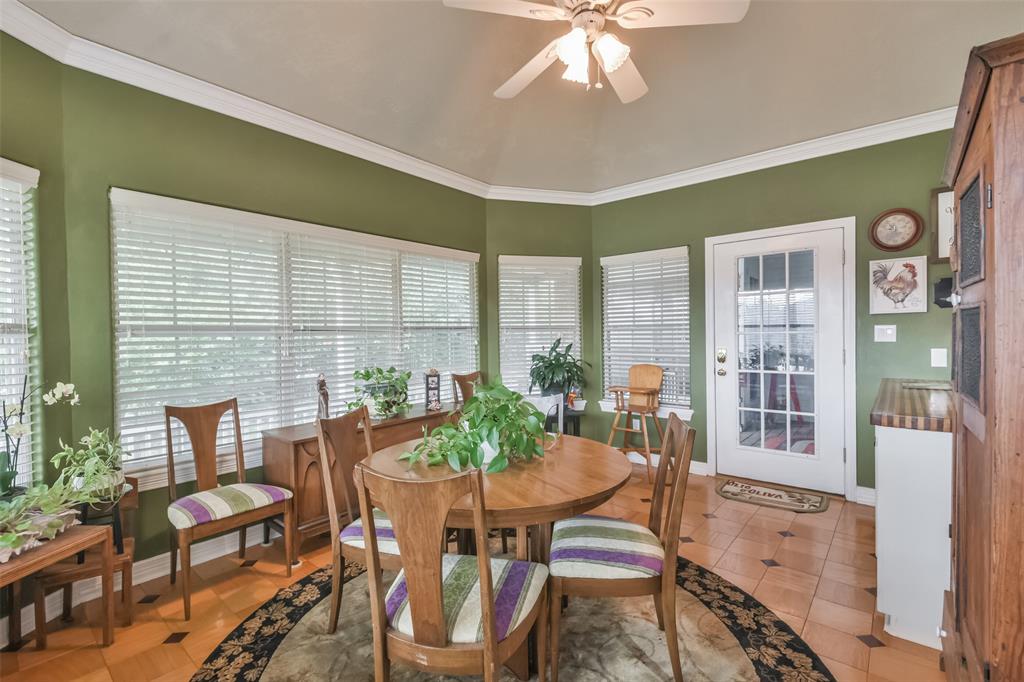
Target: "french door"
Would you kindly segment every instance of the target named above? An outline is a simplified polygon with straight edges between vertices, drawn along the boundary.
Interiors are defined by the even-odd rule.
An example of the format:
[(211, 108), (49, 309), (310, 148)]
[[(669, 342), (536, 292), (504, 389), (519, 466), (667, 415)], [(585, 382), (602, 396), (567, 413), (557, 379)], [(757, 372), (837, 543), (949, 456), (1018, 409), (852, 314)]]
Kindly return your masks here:
[(714, 382), (718, 473), (835, 493), (844, 493), (844, 321), (843, 228), (839, 227), (788, 235), (754, 238), (714, 245)]

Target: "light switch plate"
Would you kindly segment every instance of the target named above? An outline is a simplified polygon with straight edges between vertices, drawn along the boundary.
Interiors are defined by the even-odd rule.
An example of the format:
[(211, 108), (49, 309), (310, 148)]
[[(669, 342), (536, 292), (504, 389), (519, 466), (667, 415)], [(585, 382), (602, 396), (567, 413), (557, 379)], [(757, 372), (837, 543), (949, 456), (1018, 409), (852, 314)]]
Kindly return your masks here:
[(948, 366), (948, 352), (946, 348), (931, 348), (931, 367), (939, 367), (943, 368)]
[(897, 329), (896, 325), (874, 325), (874, 342), (897, 342)]

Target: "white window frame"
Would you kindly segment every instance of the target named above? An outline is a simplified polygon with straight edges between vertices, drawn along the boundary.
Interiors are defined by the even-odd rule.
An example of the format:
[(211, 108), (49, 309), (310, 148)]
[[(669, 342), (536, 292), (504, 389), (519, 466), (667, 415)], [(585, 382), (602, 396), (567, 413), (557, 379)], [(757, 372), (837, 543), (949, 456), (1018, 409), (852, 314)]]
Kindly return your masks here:
[[(8, 385), (7, 378), (14, 379), (9, 384), (18, 394), (3, 392), (4, 399), (20, 399), (21, 381), (24, 376), (28, 376), (28, 391), (35, 389), (41, 382), (39, 350), (36, 344), (38, 319), (36, 288), (38, 284), (35, 257), (37, 239), (35, 233), (37, 222), (33, 208), (40, 175), (37, 169), (0, 157), (0, 180), (8, 191), (17, 192), (22, 198), (22, 206), (29, 208), (29, 219), (23, 218), (18, 224), (22, 230), (21, 263), (13, 265), (16, 272), (20, 269), (21, 281), (16, 283), (15, 288), (21, 292), (14, 295), (24, 302), (23, 323), (25, 338), (25, 362), (20, 365), (16, 373), (4, 378), (3, 384)], [(20, 445), (18, 475), (14, 484), (28, 487), (34, 483), (36, 475), (37, 454), (42, 441), (41, 424), (39, 417), (39, 394), (34, 394), (27, 403), (29, 433)], [(5, 446), (0, 436), (0, 448)], [(15, 322), (15, 332), (19, 325)]]
[[(563, 349), (569, 343), (573, 343), (573, 354), (578, 358), (583, 359), (582, 334), (582, 257), (498, 255), (499, 366), (503, 382), (509, 385), (510, 375), (515, 383), (514, 388), (526, 396), (529, 390), (529, 364), (533, 354), (544, 353), (557, 338), (561, 336)], [(514, 318), (511, 309), (523, 304), (510, 300), (515, 293), (502, 288), (503, 270), (514, 277), (516, 269), (534, 269), (541, 273), (546, 270), (553, 274), (557, 273), (573, 284), (575, 291), (565, 291), (559, 300), (560, 306), (564, 301), (564, 306), (557, 309), (559, 313), (572, 316), (572, 335), (568, 337), (558, 330), (565, 328), (550, 318), (535, 324), (528, 324), (523, 318)], [(541, 334), (547, 341), (539, 341), (529, 347), (511, 347), (507, 339), (509, 334), (527, 333), (531, 330)], [(525, 363), (526, 367), (525, 379), (516, 372), (511, 375), (507, 370), (510, 365), (521, 366)], [(538, 297), (548, 295), (549, 291), (537, 290)]]
[[(602, 298), (602, 364), (601, 373), (604, 392), (600, 401), (602, 412), (615, 412), (615, 399), (607, 393), (609, 356), (608, 352), (607, 295), (605, 283), (605, 268), (612, 266), (639, 264), (684, 259), (687, 279), (685, 284), (687, 300), (686, 338), (692, 342), (692, 309), (689, 305), (690, 282), (689, 273), (689, 246), (681, 246), (661, 249), (601, 257), (600, 262), (601, 266)], [(693, 418), (692, 401), (692, 380), (686, 385), (686, 398), (689, 402), (676, 404), (667, 402), (662, 399), (658, 412), (659, 417), (666, 418), (673, 414), (686, 421)], [(686, 359), (692, 377), (692, 350)]]
[[(136, 209), (156, 211), (184, 219), (213, 221), (230, 224), (234, 228), (244, 229), (249, 227), (297, 237), (308, 236), (337, 243), (337, 248), (364, 246), (394, 252), (395, 281), (400, 282), (401, 261), (404, 256), (420, 259), (424, 256), (471, 264), (469, 303), (473, 321), (469, 328), (473, 341), (474, 363), (479, 364), (479, 276), (477, 264), (480, 256), (476, 253), (362, 233), (331, 227), (116, 188), (110, 191), (112, 243), (112, 266), (116, 265), (115, 206), (117, 211)], [(167, 486), (166, 462), (154, 454), (141, 460), (126, 460), (125, 471), (139, 477), (141, 490)], [(257, 434), (250, 434), (243, 444), (246, 468), (262, 466), (261, 437)], [(181, 483), (195, 479), (194, 463), (187, 455), (176, 457), (175, 472), (177, 482)], [(218, 475), (235, 471), (233, 449), (228, 447), (219, 453), (217, 467)], [(332, 383), (332, 411), (337, 411), (350, 396), (337, 389)], [(118, 377), (114, 376), (115, 424), (119, 429), (120, 412), (118, 405)], [(114, 296), (115, 336), (122, 332), (118, 318), (118, 300), (115, 286)], [(401, 289), (397, 289), (393, 303), (396, 308), (402, 309)], [(410, 381), (411, 390), (422, 382), (422, 376), (414, 375)], [(287, 326), (285, 334), (300, 333)], [(403, 328), (400, 321), (396, 328), (401, 335)], [(402, 352), (401, 348), (395, 349), (396, 356)], [(282, 268), (287, 269), (287, 261), (283, 261)], [(290, 237), (281, 238), (288, 244)], [(232, 391), (226, 388), (225, 397)], [(289, 277), (286, 271), (281, 278)], [(116, 271), (111, 277), (116, 281)], [(312, 411), (308, 420), (312, 422)]]

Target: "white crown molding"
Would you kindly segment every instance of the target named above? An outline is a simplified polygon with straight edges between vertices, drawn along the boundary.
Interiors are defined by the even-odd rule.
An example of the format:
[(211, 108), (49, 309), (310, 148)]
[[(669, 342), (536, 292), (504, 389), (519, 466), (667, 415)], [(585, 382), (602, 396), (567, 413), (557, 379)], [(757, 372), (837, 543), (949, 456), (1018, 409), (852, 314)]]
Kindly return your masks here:
[(951, 107), (865, 127), (591, 193), (492, 185), (238, 93), (73, 35), (16, 0), (0, 0), (0, 29), (62, 63), (266, 128), (442, 185), (487, 199), (585, 206), (594, 206), (906, 138), (952, 128), (957, 107)]

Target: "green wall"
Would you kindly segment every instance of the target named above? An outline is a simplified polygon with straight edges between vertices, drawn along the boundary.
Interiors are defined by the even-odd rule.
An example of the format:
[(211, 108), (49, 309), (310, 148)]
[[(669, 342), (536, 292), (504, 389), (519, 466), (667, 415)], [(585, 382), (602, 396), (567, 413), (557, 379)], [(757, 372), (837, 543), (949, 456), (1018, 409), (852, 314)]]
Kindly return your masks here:
[[(582, 303), (584, 356), (591, 364), (584, 434), (604, 439), (610, 419), (599, 411), (601, 343), (599, 258), (604, 255), (689, 244), (691, 272), (694, 423), (702, 434), (696, 459), (705, 460), (703, 240), (705, 236), (853, 215), (858, 220), (858, 362), (859, 484), (873, 486), (873, 458), (867, 414), (881, 376), (946, 377), (949, 371), (929, 369), (927, 348), (949, 345), (949, 313), (932, 307), (928, 313), (885, 317), (884, 323), (899, 325), (899, 343), (874, 346), (866, 308), (867, 260), (882, 256), (867, 244), (865, 229), (875, 214), (894, 206), (908, 206), (927, 216), (930, 189), (937, 185), (948, 134), (939, 133), (591, 208), (485, 200), (231, 118), (59, 64), (5, 34), (0, 34), (0, 155), (40, 169), (39, 210), (43, 360), (45, 382), (71, 378), (81, 391), (82, 405), (74, 409), (59, 407), (45, 411), (46, 453), (54, 452), (58, 438), (77, 437), (90, 426), (110, 426), (113, 421), (108, 190), (113, 186), (480, 252), (481, 366), (491, 375), (498, 373), (497, 258), (499, 254), (580, 256), (584, 259)], [(166, 550), (165, 490), (143, 492), (137, 535), (139, 559)], [(931, 267), (932, 281), (949, 269)], [(907, 255), (924, 252), (927, 238)], [(248, 475), (258, 481), (258, 468)]]
[[(868, 417), (881, 377), (948, 378), (950, 370), (930, 368), (929, 347), (950, 347), (951, 312), (930, 304), (927, 313), (872, 316), (868, 314), (868, 260), (891, 256), (872, 247), (866, 233), (874, 217), (890, 207), (908, 207), (928, 218), (931, 189), (938, 186), (950, 133), (940, 132), (594, 207), (592, 216), (593, 270), (597, 271), (600, 256), (684, 245), (689, 246), (690, 270), (693, 423), (699, 432), (694, 458), (706, 462), (705, 337), (704, 238), (711, 236), (851, 216), (856, 216), (857, 332), (857, 395), (858, 485), (874, 487), (873, 433)], [(895, 324), (898, 329), (898, 343), (873, 343), (873, 324)], [(590, 360), (600, 364), (600, 323), (593, 321)], [(592, 418), (587, 430), (592, 434), (607, 433), (611, 417), (603, 415)], [(927, 254), (931, 231), (902, 256)], [(929, 265), (929, 282), (950, 274), (948, 266)], [(600, 301), (600, 281), (594, 281), (594, 301)]]

